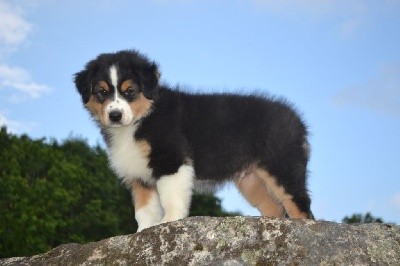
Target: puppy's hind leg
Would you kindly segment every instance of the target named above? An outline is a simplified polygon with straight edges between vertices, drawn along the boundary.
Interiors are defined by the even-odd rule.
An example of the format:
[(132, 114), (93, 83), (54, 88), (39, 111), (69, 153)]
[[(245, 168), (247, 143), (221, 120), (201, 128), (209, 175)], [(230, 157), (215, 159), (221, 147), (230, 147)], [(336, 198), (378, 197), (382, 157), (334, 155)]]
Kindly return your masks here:
[[(299, 218), (312, 219), (313, 217), (310, 208), (310, 199), (305, 187), (305, 183), (300, 185), (295, 183), (295, 179), (291, 176), (287, 176), (286, 182), (290, 182), (284, 186), (279, 184), (276, 177), (272, 175), (265, 169), (260, 168), (256, 170), (257, 174), (265, 184), (268, 188), (269, 191), (273, 194), (274, 198), (281, 202), (290, 218)], [(305, 180), (304, 178), (301, 179)]]
[(267, 189), (263, 181), (253, 172), (247, 172), (242, 175), (234, 179), (234, 181), (238, 189), (245, 198), (252, 206), (256, 208), (260, 211), (261, 215), (271, 217), (283, 217), (285, 213), (283, 206), (276, 201), (270, 194)]
[(181, 165), (178, 170), (175, 174), (161, 176), (157, 183), (157, 188), (160, 198), (161, 204), (164, 210), (164, 216), (160, 223), (163, 223), (177, 220), (188, 217), (191, 199), (193, 191), (194, 174), (194, 170), (192, 166), (188, 165)]
[(138, 224), (138, 233), (144, 229), (155, 225), (160, 222), (163, 212), (160, 202), (159, 196), (155, 187), (150, 187), (145, 185), (139, 181), (133, 181), (132, 186), (132, 193), (135, 209), (135, 218)]

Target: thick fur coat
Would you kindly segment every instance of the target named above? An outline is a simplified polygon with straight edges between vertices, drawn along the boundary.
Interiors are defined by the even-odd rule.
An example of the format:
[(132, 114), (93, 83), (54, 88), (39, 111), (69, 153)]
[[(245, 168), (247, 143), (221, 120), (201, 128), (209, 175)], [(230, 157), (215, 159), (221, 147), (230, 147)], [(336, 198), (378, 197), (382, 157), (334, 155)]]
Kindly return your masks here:
[(143, 55), (135, 51), (123, 51), (115, 53), (102, 54), (87, 64), (85, 69), (75, 75), (75, 83), (84, 105), (99, 126), (109, 149), (109, 164), (115, 172), (132, 191), (135, 208), (135, 215), (140, 230), (161, 223), (183, 218), (188, 215), (192, 190), (201, 190), (216, 187), (226, 181), (233, 181), (245, 198), (265, 216), (280, 217), (286, 214), (293, 218), (312, 218), (310, 207), (310, 198), (306, 188), (307, 170), (310, 149), (307, 139), (307, 130), (305, 124), (293, 108), (285, 100), (262, 96), (223, 94), (191, 94), (158, 83), (160, 75), (156, 64)]

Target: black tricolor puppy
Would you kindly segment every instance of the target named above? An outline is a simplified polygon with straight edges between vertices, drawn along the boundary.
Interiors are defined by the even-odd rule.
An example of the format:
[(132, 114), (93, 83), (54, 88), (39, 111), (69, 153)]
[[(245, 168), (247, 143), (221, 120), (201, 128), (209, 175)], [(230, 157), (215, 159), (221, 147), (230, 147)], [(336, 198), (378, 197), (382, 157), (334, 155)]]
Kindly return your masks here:
[(122, 51), (116, 53), (102, 54), (87, 64), (85, 69), (75, 75), (75, 83), (85, 106), (99, 126), (109, 149), (109, 162), (114, 171), (132, 191), (135, 205), (135, 216), (140, 230), (158, 224), (184, 218), (188, 215), (191, 197), (194, 190), (203, 190), (210, 187), (217, 187), (225, 181), (234, 181), (238, 188), (245, 198), (265, 216), (281, 217), (286, 213), (292, 218), (312, 218), (310, 207), (310, 199), (306, 186), (307, 163), (309, 156), (309, 147), (306, 127), (299, 116), (286, 101), (264, 97), (223, 94), (189, 94), (159, 83), (160, 76), (156, 64), (143, 55), (135, 51)]

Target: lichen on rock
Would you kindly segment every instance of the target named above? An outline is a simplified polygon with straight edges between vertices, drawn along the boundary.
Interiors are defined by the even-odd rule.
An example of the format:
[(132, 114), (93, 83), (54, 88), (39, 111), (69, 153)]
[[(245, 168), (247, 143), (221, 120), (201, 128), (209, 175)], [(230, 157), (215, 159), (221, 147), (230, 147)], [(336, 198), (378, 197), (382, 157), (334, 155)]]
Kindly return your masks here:
[(397, 265), (400, 260), (400, 230), (398, 226), (377, 224), (359, 225), (351, 225), (320, 221), (280, 219), (275, 219), (264, 217), (229, 217), (223, 218), (201, 217), (191, 217), (185, 219), (161, 225), (146, 229), (139, 233), (123, 236), (117, 236), (97, 242), (85, 244), (70, 244), (62, 245), (46, 253), (30, 257), (0, 259), (0, 265), (180, 265), (284, 265), (288, 264), (305, 265), (358, 265)]

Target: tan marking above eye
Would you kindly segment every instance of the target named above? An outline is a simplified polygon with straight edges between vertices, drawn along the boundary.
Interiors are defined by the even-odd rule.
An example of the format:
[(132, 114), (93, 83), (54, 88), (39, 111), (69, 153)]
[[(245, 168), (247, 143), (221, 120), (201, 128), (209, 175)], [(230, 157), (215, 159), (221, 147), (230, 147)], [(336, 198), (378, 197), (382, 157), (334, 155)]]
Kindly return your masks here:
[(105, 89), (103, 90), (109, 91), (109, 87), (107, 83), (108, 82), (102, 81), (101, 80), (98, 84), (101, 89)]
[(132, 81), (134, 80), (129, 79), (127, 80), (125, 80), (121, 85), (121, 91), (123, 92), (131, 88), (132, 89), (137, 89), (138, 87), (138, 85), (137, 84)]

